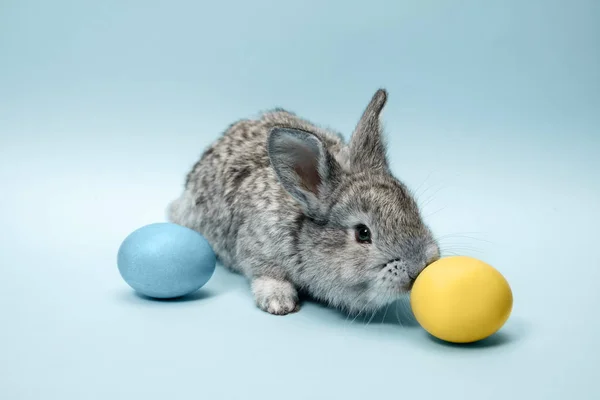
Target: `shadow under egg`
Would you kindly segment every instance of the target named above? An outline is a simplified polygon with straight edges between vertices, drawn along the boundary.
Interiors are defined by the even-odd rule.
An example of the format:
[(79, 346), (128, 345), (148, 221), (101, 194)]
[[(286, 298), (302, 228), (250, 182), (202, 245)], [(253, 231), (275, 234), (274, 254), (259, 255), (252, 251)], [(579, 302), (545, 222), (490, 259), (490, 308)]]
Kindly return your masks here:
[(184, 295), (179, 297), (169, 298), (157, 298), (148, 296), (132, 290), (133, 291), (128, 292), (126, 299), (129, 301), (143, 301), (155, 303), (183, 303), (196, 301), (200, 301), (216, 296), (213, 292), (204, 288), (200, 288), (200, 289), (192, 293)]
[(458, 343), (448, 342), (440, 339), (426, 332), (423, 332), (428, 336), (429, 340), (439, 345), (452, 348), (477, 349), (493, 348), (498, 347), (509, 344), (515, 341), (517, 339), (514, 336), (502, 331), (499, 331), (494, 334), (484, 339), (475, 342), (465, 343)]

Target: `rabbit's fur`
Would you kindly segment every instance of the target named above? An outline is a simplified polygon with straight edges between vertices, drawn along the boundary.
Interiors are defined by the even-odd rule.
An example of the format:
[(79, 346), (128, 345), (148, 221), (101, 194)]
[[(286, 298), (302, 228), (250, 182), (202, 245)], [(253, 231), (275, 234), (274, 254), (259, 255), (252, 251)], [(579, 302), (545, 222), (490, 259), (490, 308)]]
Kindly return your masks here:
[[(279, 109), (263, 114), (259, 120), (242, 120), (232, 124), (220, 138), (206, 150), (187, 176), (183, 195), (168, 206), (169, 221), (197, 230), (208, 240), (222, 264), (245, 275), (249, 279), (257, 306), (271, 314), (286, 314), (299, 309), (298, 291), (302, 291), (316, 299), (349, 312), (373, 311), (395, 300), (410, 290), (417, 275), (430, 263), (439, 258), (439, 246), (422, 219), (416, 202), (403, 183), (393, 177), (389, 169), (379, 115), (387, 101), (387, 92), (381, 88), (375, 94), (361, 117), (349, 143), (345, 144), (341, 135), (323, 129), (289, 112)], [(365, 226), (370, 230), (371, 241), (364, 241)]]

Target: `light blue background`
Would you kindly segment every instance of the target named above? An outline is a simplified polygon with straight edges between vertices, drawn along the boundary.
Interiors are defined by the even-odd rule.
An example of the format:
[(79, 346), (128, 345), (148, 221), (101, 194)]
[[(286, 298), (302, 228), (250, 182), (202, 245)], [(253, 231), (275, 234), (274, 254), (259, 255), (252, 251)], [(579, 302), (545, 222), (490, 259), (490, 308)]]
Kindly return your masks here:
[[(292, 399), (599, 399), (600, 265), (597, 252), (600, 212), (600, 1), (467, 1), (182, 1), (1, 1), (0, 6), (0, 395), (1, 399)], [(442, 237), (445, 251), (476, 256), (499, 268), (513, 286), (515, 302), (512, 316), (499, 335), (472, 347), (448, 346), (430, 339), (402, 307), (391, 309), (370, 321), (350, 320), (332, 310), (309, 303), (293, 316), (274, 317), (256, 310), (244, 279), (221, 269), (197, 295), (185, 302), (153, 302), (136, 297), (118, 275), (115, 256), (122, 239), (139, 226), (163, 220), (166, 204), (180, 193), (185, 174), (205, 147), (232, 121), (275, 106), (284, 106), (316, 122), (349, 133), (376, 87), (385, 86), (391, 95), (384, 115), (394, 172), (416, 191), (433, 230)]]

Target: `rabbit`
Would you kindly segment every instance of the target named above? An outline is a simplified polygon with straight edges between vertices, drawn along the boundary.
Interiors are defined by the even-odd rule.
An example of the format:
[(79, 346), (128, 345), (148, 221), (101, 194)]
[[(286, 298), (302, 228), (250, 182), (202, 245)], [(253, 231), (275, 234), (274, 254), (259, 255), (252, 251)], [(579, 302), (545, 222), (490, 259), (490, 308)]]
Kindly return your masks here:
[(300, 310), (299, 292), (327, 306), (351, 313), (374, 312), (409, 293), (416, 278), (425, 267), (440, 258), (440, 248), (430, 229), (424, 222), (416, 201), (406, 185), (393, 176), (388, 163), (380, 116), (388, 97), (387, 89), (378, 89), (372, 97), (347, 144), (341, 134), (318, 126), (281, 108), (262, 113), (257, 119), (246, 119), (233, 123), (203, 154), (187, 175), (183, 194), (167, 206), (167, 220), (199, 232), (209, 241), (219, 261), (226, 267), (247, 277), (257, 307), (273, 315), (285, 315)]

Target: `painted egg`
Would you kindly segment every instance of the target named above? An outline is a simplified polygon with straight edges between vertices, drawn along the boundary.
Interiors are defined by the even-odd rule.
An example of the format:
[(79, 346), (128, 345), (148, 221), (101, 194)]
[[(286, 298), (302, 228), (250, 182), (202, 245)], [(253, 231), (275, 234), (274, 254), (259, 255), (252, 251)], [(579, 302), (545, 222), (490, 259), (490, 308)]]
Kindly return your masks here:
[(442, 258), (425, 268), (417, 278), (411, 293), (411, 306), (416, 319), (424, 329), (437, 338), (448, 342), (463, 343), (479, 341), (493, 334), (503, 326), (512, 311), (513, 297), (511, 289), (507, 281), (499, 271), (484, 262), (474, 258), (463, 256)]
[(216, 256), (206, 239), (196, 231), (176, 224), (168, 223), (155, 223), (140, 228), (131, 233), (122, 243), (118, 251), (117, 263), (120, 274), (127, 284), (140, 294), (155, 298), (174, 298), (193, 293), (206, 284), (214, 273), (216, 262)]

